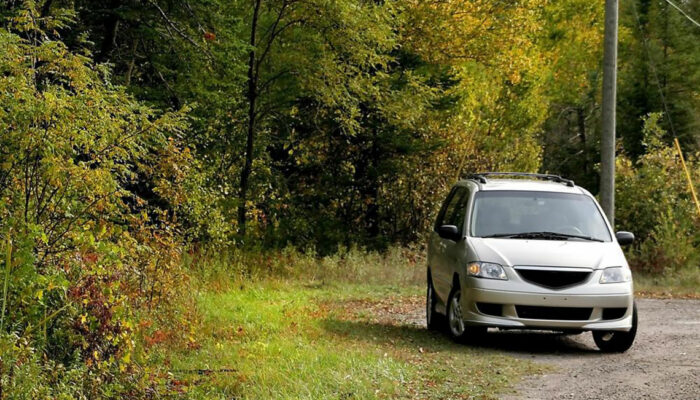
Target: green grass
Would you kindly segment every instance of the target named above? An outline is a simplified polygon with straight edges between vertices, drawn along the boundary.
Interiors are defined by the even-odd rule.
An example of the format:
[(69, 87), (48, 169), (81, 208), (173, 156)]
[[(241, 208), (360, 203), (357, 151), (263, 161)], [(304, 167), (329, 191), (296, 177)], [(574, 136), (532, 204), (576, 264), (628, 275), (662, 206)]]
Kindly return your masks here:
[(662, 274), (653, 275), (649, 274), (635, 274), (634, 279), (636, 295), (643, 297), (662, 298), (700, 298), (700, 268), (696, 267), (690, 267), (673, 270), (669, 270)]
[(387, 285), (327, 284), (308, 285), (286, 282), (259, 282), (242, 287), (198, 293), (197, 300), (202, 319), (197, 335), (197, 347), (174, 349), (164, 346), (155, 353), (154, 364), (165, 366), (173, 375), (173, 392), (180, 392), (190, 398), (289, 399), (330, 399), (439, 398), (444, 399), (493, 398), (516, 382), (521, 375), (540, 371), (535, 364), (503, 355), (497, 351), (454, 344), (444, 336), (394, 317), (405, 313), (418, 315), (422, 301), (422, 289), (417, 286), (392, 287)]
[[(151, 364), (166, 374), (169, 385), (160, 389), (176, 397), (210, 399), (327, 399), (438, 398), (443, 399), (494, 398), (514, 385), (521, 376), (540, 372), (544, 367), (505, 355), (497, 349), (454, 344), (443, 334), (428, 331), (420, 326), (423, 306), (424, 252), (419, 249), (393, 248), (382, 254), (351, 248), (323, 258), (289, 249), (270, 254), (250, 252), (204, 255), (187, 259), (188, 269), (194, 272), (191, 284), (192, 302), (183, 306), (199, 320), (179, 337), (193, 337), (190, 343), (166, 340), (151, 347)], [(639, 296), (696, 297), (700, 281), (697, 269), (688, 269), (679, 274), (653, 277), (635, 274), (635, 283)]]

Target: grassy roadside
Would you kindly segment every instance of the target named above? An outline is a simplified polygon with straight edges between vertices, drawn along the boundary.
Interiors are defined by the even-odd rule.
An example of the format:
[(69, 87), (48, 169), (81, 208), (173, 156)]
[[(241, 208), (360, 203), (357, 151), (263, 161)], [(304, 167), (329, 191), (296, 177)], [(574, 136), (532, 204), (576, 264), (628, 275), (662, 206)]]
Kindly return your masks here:
[(658, 275), (634, 274), (635, 292), (637, 297), (652, 298), (700, 299), (700, 266), (693, 268), (684, 268)]
[[(454, 344), (441, 334), (428, 331), (418, 325), (416, 319), (422, 317), (422, 290), (419, 286), (400, 287), (380, 285), (338, 284), (311, 286), (287, 282), (265, 282), (233, 290), (201, 292), (197, 297), (203, 318), (199, 329), (197, 345), (178, 349), (164, 347), (155, 352), (154, 362), (166, 366), (173, 375), (175, 384), (171, 391), (186, 394), (190, 398), (310, 399), (440, 398), (445, 399), (494, 398), (516, 382), (520, 376), (541, 371), (534, 363), (502, 355), (497, 351)], [(407, 320), (395, 317), (398, 315), (413, 315)]]
[[(158, 391), (174, 398), (213, 399), (324, 399), (440, 398), (444, 399), (495, 398), (518, 382), (519, 377), (543, 371), (541, 366), (505, 355), (496, 350), (454, 344), (442, 334), (427, 331), (422, 327), (425, 263), (420, 251), (394, 248), (382, 255), (349, 248), (333, 256), (319, 258), (290, 249), (274, 254), (257, 253), (226, 255), (192, 261), (188, 268), (195, 273), (185, 310), (196, 320), (186, 327), (154, 327), (149, 335), (149, 364), (157, 366), (169, 384)], [(688, 270), (681, 274), (651, 277), (634, 274), (638, 297), (697, 297), (698, 273)], [(167, 337), (177, 337), (178, 329), (187, 340), (173, 341)]]

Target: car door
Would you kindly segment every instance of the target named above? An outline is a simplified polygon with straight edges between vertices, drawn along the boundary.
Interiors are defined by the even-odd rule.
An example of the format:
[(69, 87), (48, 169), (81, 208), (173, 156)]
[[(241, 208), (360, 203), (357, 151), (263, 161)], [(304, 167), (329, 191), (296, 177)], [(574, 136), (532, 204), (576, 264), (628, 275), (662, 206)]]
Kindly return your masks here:
[(443, 202), (435, 222), (434, 228), (430, 235), (428, 250), (428, 267), (429, 265), (433, 285), (436, 294), (440, 301), (444, 302), (445, 298), (442, 294), (444, 286), (442, 280), (445, 274), (440, 272), (441, 267), (444, 265), (443, 259), (444, 257), (443, 253), (444, 249), (442, 238), (439, 236), (438, 229), (443, 223), (449, 205), (454, 197), (456, 191), (456, 187), (453, 187)]
[(468, 199), (468, 190), (464, 187), (459, 186), (454, 188), (448, 197), (435, 225), (435, 229), (432, 235), (434, 242), (433, 247), (435, 251), (431, 261), (433, 283), (436, 293), (444, 305), (451, 289), (452, 277), (454, 269), (454, 246), (458, 243), (453, 239), (440, 237), (437, 232), (438, 228), (442, 225), (453, 225), (457, 226), (459, 231), (463, 232), (463, 223), (459, 223), (459, 215), (465, 216), (466, 210), (460, 211), (460, 204), (466, 204), (466, 199)]
[(467, 245), (465, 238), (466, 220), (470, 197), (470, 190), (466, 187), (460, 187), (460, 192), (453, 212), (450, 216), (449, 220), (445, 220), (444, 223), (456, 226), (458, 229), (458, 240), (446, 240), (443, 248), (444, 262), (447, 268), (445, 268), (446, 274), (445, 279), (449, 285), (446, 290), (448, 295), (452, 287), (454, 272), (463, 271), (462, 267), (465, 262), (466, 249)]

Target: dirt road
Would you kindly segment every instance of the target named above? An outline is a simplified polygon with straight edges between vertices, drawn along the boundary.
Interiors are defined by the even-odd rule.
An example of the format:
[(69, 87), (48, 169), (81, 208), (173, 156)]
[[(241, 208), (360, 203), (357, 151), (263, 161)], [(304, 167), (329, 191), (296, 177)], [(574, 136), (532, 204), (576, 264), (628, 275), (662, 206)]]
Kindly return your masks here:
[(625, 354), (602, 354), (598, 352), (590, 333), (572, 336), (530, 333), (523, 336), (512, 333), (499, 333), (491, 341), (491, 346), (500, 347), (516, 356), (555, 366), (554, 372), (545, 375), (527, 378), (516, 389), (518, 393), (504, 398), (512, 399), (700, 399), (700, 301), (686, 300), (653, 300), (637, 299), (640, 322), (637, 338), (633, 347)]
[[(681, 399), (685, 400), (700, 399), (700, 300), (660, 300), (638, 299), (639, 328), (635, 345), (625, 354), (602, 354), (597, 350), (590, 333), (570, 335), (542, 332), (510, 331), (504, 332), (492, 330), (485, 342), (480, 345), (553, 367), (552, 371), (544, 375), (529, 377), (515, 387), (516, 393), (502, 396), (506, 399)], [(401, 323), (422, 324), (422, 310), (416, 310), (409, 315), (395, 316)]]

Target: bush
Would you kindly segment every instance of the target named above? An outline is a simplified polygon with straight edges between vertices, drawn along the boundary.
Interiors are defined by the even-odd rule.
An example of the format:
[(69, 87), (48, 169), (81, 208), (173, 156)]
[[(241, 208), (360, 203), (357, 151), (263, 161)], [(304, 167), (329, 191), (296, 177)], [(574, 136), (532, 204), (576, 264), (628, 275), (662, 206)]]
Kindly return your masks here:
[(59, 17), (41, 17), (30, 0), (0, 30), (0, 180), (0, 255), (2, 259), (2, 312), (0, 316), (0, 374), (2, 398), (112, 398), (135, 397), (136, 390), (130, 382), (140, 382), (141, 374), (133, 363), (137, 335), (136, 310), (154, 310), (174, 296), (183, 281), (179, 256), (180, 234), (171, 211), (181, 204), (183, 179), (187, 171), (189, 154), (176, 140), (186, 126), (183, 113), (160, 114), (129, 96), (123, 89), (110, 84), (108, 69), (92, 64), (87, 56), (68, 51), (55, 32), (64, 28), (73, 15), (58, 13)]
[[(700, 219), (687, 186), (687, 180), (675, 148), (665, 144), (662, 140), (665, 134), (659, 125), (660, 114), (652, 114), (645, 118), (644, 131), (646, 153), (635, 162), (625, 157), (619, 157), (617, 163), (617, 189), (616, 224), (619, 229), (634, 231), (638, 239), (634, 247), (629, 250), (628, 258), (633, 269), (639, 271), (657, 274), (687, 268), (697, 268), (700, 257)], [(700, 176), (700, 163), (697, 155), (689, 155), (687, 164), (696, 182)]]

